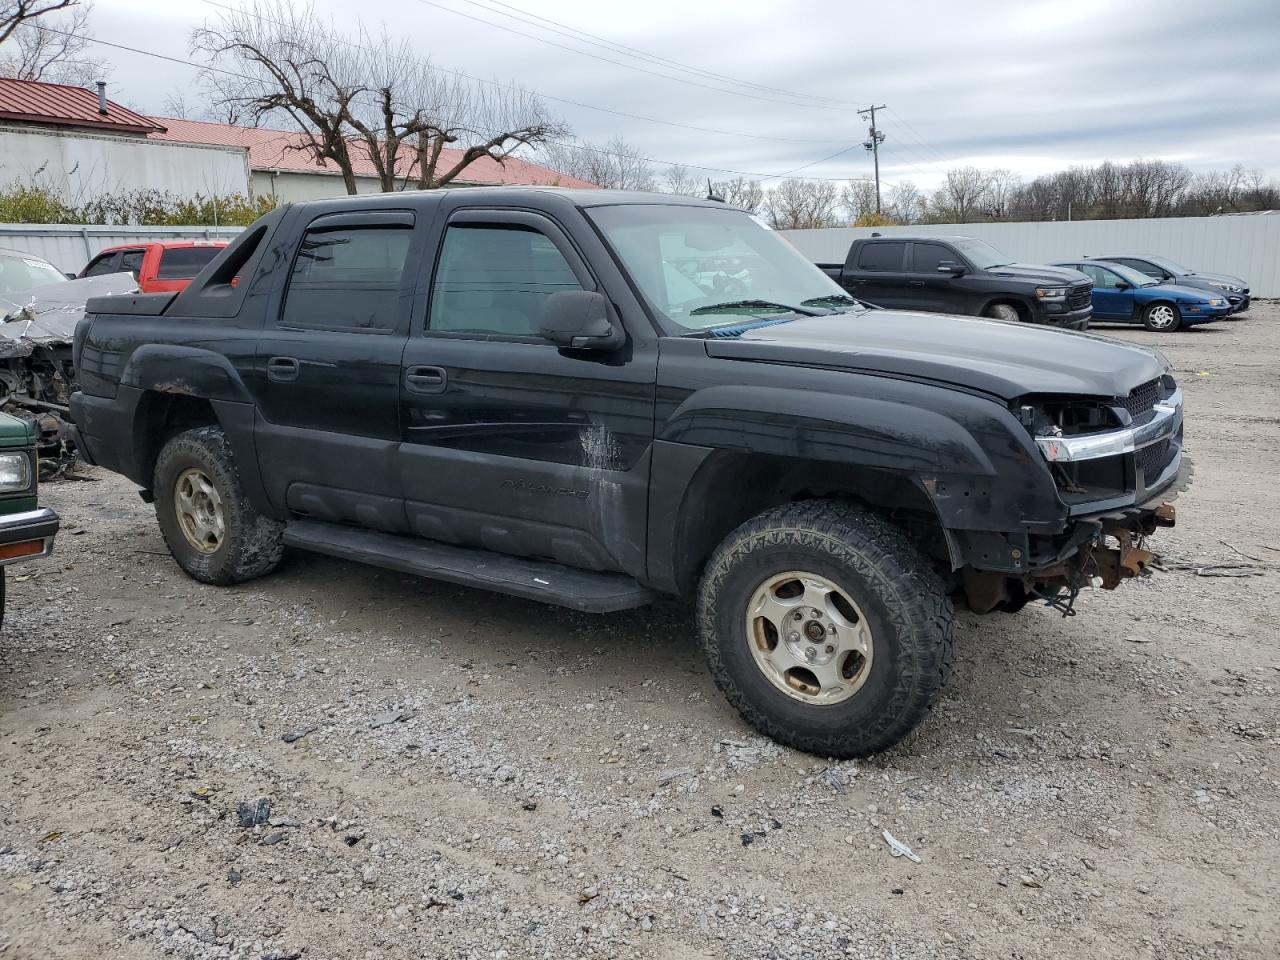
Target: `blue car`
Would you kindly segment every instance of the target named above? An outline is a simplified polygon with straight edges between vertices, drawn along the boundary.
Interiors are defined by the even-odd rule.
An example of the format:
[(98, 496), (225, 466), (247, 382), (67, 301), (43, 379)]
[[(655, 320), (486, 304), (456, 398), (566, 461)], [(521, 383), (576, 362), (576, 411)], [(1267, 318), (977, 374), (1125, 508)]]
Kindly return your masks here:
[(1138, 271), (1116, 263), (1077, 261), (1057, 263), (1053, 265), (1076, 269), (1086, 274), (1094, 283), (1092, 294), (1093, 320), (1140, 323), (1154, 331), (1172, 331), (1184, 326), (1218, 320), (1231, 313), (1231, 306), (1225, 296), (1192, 287), (1157, 281)]

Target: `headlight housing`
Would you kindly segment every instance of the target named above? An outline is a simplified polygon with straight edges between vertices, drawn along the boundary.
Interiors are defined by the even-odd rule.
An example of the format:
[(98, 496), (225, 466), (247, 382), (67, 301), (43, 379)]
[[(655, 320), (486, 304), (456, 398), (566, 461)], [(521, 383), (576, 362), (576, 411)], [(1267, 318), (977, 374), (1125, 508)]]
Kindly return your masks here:
[(1209, 305), (1216, 307), (1225, 305), (1226, 301), (1222, 298), (1213, 298), (1208, 300)]
[(9, 493), (27, 490), (31, 487), (32, 474), (31, 459), (27, 452), (0, 453), (0, 493)]
[(1038, 299), (1060, 299), (1065, 298), (1067, 291), (1065, 287), (1054, 287), (1050, 288), (1037, 288), (1035, 294)]
[(1210, 285), (1222, 290), (1230, 292), (1240, 292), (1241, 288), (1235, 285), (1229, 283), (1216, 281), (1208, 281)]

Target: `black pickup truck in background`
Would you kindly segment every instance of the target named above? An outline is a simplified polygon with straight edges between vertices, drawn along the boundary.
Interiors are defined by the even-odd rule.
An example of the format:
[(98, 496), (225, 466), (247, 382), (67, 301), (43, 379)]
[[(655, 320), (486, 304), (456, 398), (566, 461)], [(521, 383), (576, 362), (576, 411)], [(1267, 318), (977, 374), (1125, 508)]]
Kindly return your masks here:
[(1182, 477), (1182, 395), (1162, 357), (1140, 347), (1040, 327), (866, 308), (751, 215), (716, 202), (607, 190), (472, 188), (353, 197), (283, 206), (248, 228), (181, 292), (91, 299), (73, 345), (80, 386), (71, 403), (78, 447), (89, 462), (130, 477), (143, 490), (176, 563), (197, 581), (228, 585), (272, 572), (288, 546), (596, 613), (635, 610), (662, 594), (685, 597), (715, 681), (750, 724), (781, 742), (826, 756), (858, 756), (895, 744), (926, 716), (954, 662), (953, 597), (979, 612), (1016, 610), (1034, 598), (1069, 609), (1084, 585), (1112, 586), (1151, 567), (1142, 539), (1174, 519), (1166, 500)]
[(884, 308), (916, 310), (1054, 325), (1074, 329), (1086, 329), (1091, 316), (1091, 281), (1079, 271), (1050, 266), (1010, 263), (1008, 258), (982, 240), (967, 237), (877, 236), (853, 241), (844, 264), (818, 264), (821, 268), (855, 298)]

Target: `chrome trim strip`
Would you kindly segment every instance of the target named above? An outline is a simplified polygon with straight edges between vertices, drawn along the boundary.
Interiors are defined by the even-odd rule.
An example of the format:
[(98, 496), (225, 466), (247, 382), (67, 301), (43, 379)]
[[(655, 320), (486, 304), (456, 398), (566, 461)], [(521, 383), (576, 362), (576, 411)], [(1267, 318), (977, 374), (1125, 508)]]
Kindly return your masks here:
[(0, 527), (19, 527), (31, 524), (58, 520), (59, 518), (55, 511), (47, 507), (41, 507), (34, 510), (14, 514), (0, 515)]
[(1130, 453), (1175, 435), (1182, 423), (1182, 389), (1177, 387), (1171, 396), (1155, 404), (1153, 408), (1155, 414), (1151, 420), (1137, 427), (1071, 437), (1037, 437), (1036, 442), (1047, 461), (1054, 462), (1075, 462)]

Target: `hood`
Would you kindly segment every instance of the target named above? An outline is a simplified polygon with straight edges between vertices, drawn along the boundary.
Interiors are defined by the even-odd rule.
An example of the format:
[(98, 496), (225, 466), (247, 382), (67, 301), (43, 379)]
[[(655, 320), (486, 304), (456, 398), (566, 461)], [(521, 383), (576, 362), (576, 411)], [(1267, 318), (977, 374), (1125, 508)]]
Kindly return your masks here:
[(33, 346), (71, 343), (76, 325), (83, 316), (86, 300), (92, 297), (118, 295), (137, 291), (137, 282), (131, 273), (114, 273), (44, 285), (18, 294), (7, 294), (0, 298), (0, 358), (29, 355)]
[(1182, 275), (1176, 278), (1176, 282), (1182, 284), (1188, 282), (1202, 281), (1206, 283), (1213, 281), (1227, 283), (1242, 288), (1248, 288), (1248, 283), (1242, 279), (1231, 275), (1197, 272), (1193, 274)]
[(1053, 394), (1107, 397), (1127, 395), (1132, 389), (1161, 375), (1168, 365), (1151, 350), (1111, 339), (1036, 325), (936, 314), (878, 310), (806, 318), (750, 330), (738, 338), (706, 340), (707, 353), (716, 357), (843, 369), (932, 380), (978, 390), (1009, 400), (1029, 394)]
[(1054, 266), (1012, 263), (991, 268), (985, 272), (991, 275), (1039, 283), (1052, 283), (1060, 285), (1071, 285), (1088, 281), (1088, 277), (1076, 269)]

